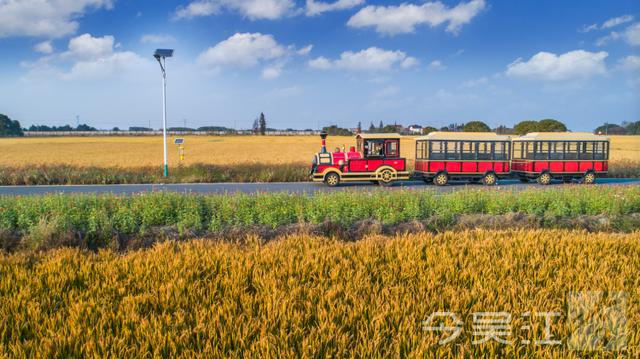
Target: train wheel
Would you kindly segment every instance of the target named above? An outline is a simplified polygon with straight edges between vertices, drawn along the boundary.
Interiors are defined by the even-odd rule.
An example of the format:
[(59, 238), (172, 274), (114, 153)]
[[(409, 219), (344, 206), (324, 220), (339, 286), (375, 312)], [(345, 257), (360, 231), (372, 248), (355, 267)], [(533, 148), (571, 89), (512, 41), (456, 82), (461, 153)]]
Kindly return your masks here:
[(596, 176), (594, 172), (587, 172), (582, 179), (581, 183), (582, 182), (584, 184), (594, 184), (596, 180)]
[(340, 184), (340, 177), (337, 173), (333, 172), (331, 172), (325, 176), (325, 181), (324, 179), (325, 184), (329, 186), (330, 187), (334, 187)]
[(492, 186), (497, 184), (497, 178), (495, 174), (493, 173), (488, 173), (483, 177), (482, 181), (484, 185), (488, 186)]
[(380, 179), (379, 184), (382, 186), (390, 186), (394, 183), (393, 174), (391, 170), (385, 169), (380, 174)]
[(433, 182), (435, 185), (442, 186), (446, 185), (448, 182), (448, 177), (446, 173), (442, 172), (440, 173), (439, 173), (434, 177)]
[(548, 185), (550, 184), (552, 179), (551, 175), (547, 172), (543, 173), (537, 178), (537, 182), (542, 185)]

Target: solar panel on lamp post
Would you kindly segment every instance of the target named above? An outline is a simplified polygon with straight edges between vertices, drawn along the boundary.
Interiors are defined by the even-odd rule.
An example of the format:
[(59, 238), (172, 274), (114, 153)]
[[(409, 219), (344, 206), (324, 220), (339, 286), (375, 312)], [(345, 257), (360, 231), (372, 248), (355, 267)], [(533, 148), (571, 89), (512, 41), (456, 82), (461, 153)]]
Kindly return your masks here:
[(164, 155), (164, 177), (168, 177), (168, 161), (167, 142), (166, 123), (167, 125), (166, 116), (166, 57), (172, 57), (174, 50), (172, 49), (157, 49), (153, 55), (160, 65), (162, 73), (163, 81), (163, 133)]

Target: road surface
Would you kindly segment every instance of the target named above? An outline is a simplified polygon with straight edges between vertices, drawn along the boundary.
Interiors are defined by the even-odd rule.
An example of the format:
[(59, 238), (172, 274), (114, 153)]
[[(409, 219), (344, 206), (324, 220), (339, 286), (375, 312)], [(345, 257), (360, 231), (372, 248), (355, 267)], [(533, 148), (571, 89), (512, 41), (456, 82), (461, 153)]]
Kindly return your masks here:
[[(278, 192), (301, 193), (308, 193), (347, 190), (370, 191), (395, 190), (407, 189), (414, 190), (430, 190), (442, 192), (454, 191), (469, 188), (486, 188), (482, 185), (463, 182), (455, 183), (442, 187), (436, 186), (419, 181), (406, 181), (397, 183), (391, 187), (381, 187), (368, 182), (358, 183), (346, 183), (334, 188), (330, 188), (320, 183), (305, 182), (275, 183), (215, 183), (175, 184), (141, 184), (119, 185), (69, 185), (47, 186), (0, 186), (0, 195), (18, 196), (37, 195), (56, 193), (71, 194), (99, 194), (106, 193), (131, 195), (131, 194), (155, 192), (195, 193), (204, 194), (219, 194), (240, 192), (245, 193)], [(560, 188), (567, 185), (560, 182), (555, 182), (548, 186), (543, 187), (535, 183), (523, 184), (516, 180), (501, 180), (494, 190), (521, 190), (529, 188)], [(620, 185), (640, 185), (640, 179), (629, 179), (603, 178), (597, 180), (599, 186)]]

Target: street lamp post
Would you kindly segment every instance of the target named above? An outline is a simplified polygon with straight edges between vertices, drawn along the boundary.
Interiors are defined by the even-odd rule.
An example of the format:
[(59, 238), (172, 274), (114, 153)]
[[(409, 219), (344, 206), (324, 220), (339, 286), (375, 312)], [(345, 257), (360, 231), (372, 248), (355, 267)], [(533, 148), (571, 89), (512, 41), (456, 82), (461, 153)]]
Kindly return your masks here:
[(153, 55), (160, 65), (162, 73), (163, 81), (163, 133), (164, 155), (164, 177), (168, 177), (168, 164), (167, 141), (167, 136), (166, 129), (167, 125), (166, 114), (166, 57), (172, 57), (174, 50), (172, 49), (157, 49)]

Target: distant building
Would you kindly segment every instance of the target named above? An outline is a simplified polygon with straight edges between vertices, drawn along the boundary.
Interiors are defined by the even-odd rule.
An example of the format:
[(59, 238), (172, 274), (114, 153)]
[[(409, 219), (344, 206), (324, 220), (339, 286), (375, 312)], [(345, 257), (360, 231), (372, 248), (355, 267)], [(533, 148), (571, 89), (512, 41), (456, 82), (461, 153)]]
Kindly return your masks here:
[(415, 124), (413, 125), (408, 126), (408, 129), (411, 134), (422, 134), (423, 128), (422, 126)]

